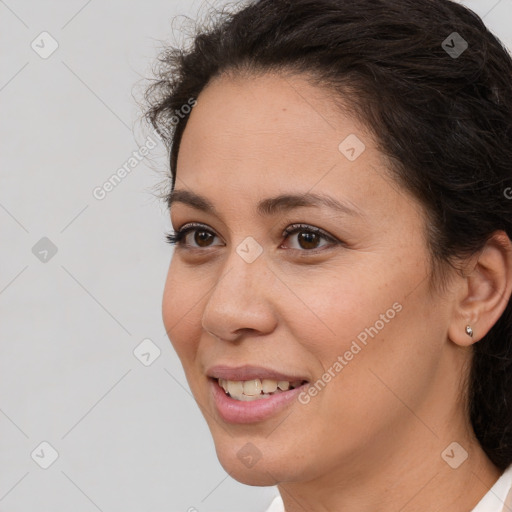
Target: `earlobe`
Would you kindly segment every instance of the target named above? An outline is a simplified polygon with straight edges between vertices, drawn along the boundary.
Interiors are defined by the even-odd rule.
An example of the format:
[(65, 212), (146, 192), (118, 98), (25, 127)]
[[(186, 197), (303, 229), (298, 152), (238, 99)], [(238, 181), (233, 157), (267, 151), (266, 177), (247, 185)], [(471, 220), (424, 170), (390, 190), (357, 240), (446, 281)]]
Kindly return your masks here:
[(505, 310), (510, 300), (512, 292), (512, 244), (505, 231), (497, 231), (490, 238), (483, 249), (475, 259), (471, 258), (471, 270), (462, 279), (461, 287), (462, 291), (455, 306), (455, 314), (449, 328), (448, 335), (453, 342), (461, 346), (468, 346), (482, 339), (498, 320)]

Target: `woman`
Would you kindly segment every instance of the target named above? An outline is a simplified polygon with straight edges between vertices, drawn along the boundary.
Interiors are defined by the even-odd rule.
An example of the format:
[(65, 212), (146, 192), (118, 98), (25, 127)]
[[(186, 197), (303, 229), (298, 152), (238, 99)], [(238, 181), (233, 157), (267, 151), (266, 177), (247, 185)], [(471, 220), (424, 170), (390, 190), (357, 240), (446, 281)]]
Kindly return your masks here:
[(147, 92), (149, 118), (170, 149), (171, 190), (167, 198), (174, 231), (168, 238), (175, 247), (163, 297), (163, 320), (195, 398), (209, 426), (221, 464), (232, 477), (248, 485), (267, 486), (277, 484), (280, 494), (268, 511), (421, 511), (482, 512), (512, 510), (512, 467), (512, 169), (512, 61), (506, 51), (471, 10), (446, 0), (259, 0), (219, 17), (209, 29), (199, 30), (190, 49), (171, 48), (162, 55), (158, 79)]

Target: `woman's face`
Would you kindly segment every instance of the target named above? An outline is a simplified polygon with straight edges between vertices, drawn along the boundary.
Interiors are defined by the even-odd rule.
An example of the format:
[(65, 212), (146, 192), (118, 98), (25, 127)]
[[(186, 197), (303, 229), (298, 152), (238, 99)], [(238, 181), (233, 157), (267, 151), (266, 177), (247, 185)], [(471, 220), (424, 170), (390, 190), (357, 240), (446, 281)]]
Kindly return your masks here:
[[(429, 268), (424, 219), (420, 205), (390, 178), (384, 158), (360, 123), (336, 110), (329, 93), (308, 84), (302, 77), (284, 78), (271, 74), (252, 78), (219, 78), (200, 94), (181, 141), (175, 191), (190, 195), (177, 197), (170, 208), (174, 230), (197, 224), (174, 250), (163, 297), (163, 319), (192, 391), (211, 430), (221, 465), (237, 480), (254, 485), (271, 485), (279, 481), (309, 480), (329, 474), (350, 462), (351, 471), (364, 470), (407, 446), (406, 440), (429, 435), (429, 450), (437, 440), (418, 419), (432, 419), (438, 413), (438, 404), (455, 399), (456, 380), (438, 371), (445, 351), (450, 311), (447, 299), (429, 292)], [(263, 396), (260, 388), (276, 389), (275, 381), (293, 381), (299, 388)], [(221, 378), (233, 397), (228, 396), (214, 377)], [(300, 201), (274, 197), (305, 195)], [(191, 193), (202, 197), (203, 201), (189, 201)]]

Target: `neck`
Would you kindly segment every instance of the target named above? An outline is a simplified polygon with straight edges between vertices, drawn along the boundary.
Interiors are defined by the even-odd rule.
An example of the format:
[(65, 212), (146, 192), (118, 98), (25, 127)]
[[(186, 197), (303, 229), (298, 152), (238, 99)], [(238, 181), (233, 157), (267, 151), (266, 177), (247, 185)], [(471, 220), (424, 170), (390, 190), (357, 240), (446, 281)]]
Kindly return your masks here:
[[(489, 459), (474, 435), (464, 404), (456, 400), (459, 371), (442, 371), (443, 378), (433, 379), (429, 393), (415, 411), (409, 409), (406, 414), (384, 429), (352, 457), (344, 457), (339, 465), (325, 468), (311, 481), (282, 482), (278, 486), (287, 512), (327, 512), (332, 510), (347, 512), (436, 512), (467, 512), (473, 509), (494, 484), (502, 473)], [(468, 455), (464, 461), (464, 450)], [(452, 445), (456, 441), (460, 447)]]
[[(302, 512), (306, 511), (323, 512), (339, 511), (348, 512), (397, 512), (439, 512), (449, 510), (453, 512), (467, 512), (473, 509), (494, 484), (502, 473), (487, 457), (476, 440), (465, 439), (460, 443), (468, 453), (468, 458), (456, 469), (452, 469), (440, 455), (453, 441), (454, 437), (448, 436), (442, 441), (436, 439), (420, 449), (416, 443), (401, 444), (402, 454), (393, 453), (379, 465), (376, 458), (372, 458), (372, 468), (366, 468), (361, 464), (348, 464), (338, 471), (323, 475), (314, 481), (280, 483), (278, 487), (284, 503), (286, 512)], [(452, 452), (448, 451), (445, 455), (448, 459)], [(424, 456), (429, 451), (431, 456)]]

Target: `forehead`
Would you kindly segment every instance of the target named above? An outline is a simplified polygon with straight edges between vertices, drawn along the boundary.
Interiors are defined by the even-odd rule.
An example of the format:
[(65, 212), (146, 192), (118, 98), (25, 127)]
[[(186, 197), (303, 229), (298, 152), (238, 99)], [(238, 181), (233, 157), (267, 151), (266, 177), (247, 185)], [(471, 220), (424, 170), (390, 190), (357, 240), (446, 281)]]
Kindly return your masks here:
[(241, 142), (250, 143), (251, 138), (256, 137), (271, 143), (276, 134), (289, 139), (296, 139), (297, 144), (307, 139), (316, 144), (325, 138), (325, 148), (330, 144), (329, 136), (341, 129), (342, 121), (357, 131), (363, 131), (363, 127), (340, 111), (336, 112), (333, 92), (311, 85), (305, 76), (289, 76), (274, 74), (262, 74), (253, 76), (238, 76), (224, 75), (213, 80), (199, 95), (197, 106), (193, 109), (185, 132), (192, 131), (197, 135), (205, 135), (210, 139), (216, 135), (223, 137), (229, 134), (233, 143)]
[(188, 121), (181, 141), (178, 159), (178, 174), (189, 174), (194, 170), (208, 170), (222, 173), (233, 180), (242, 173), (255, 175), (268, 180), (278, 180), (281, 174), (289, 180), (301, 176), (304, 171), (312, 177), (318, 179), (336, 164), (351, 163), (340, 150), (340, 144), (348, 138), (359, 153), (364, 148), (365, 156), (372, 152), (374, 144), (371, 136), (361, 123), (337, 109), (331, 93), (309, 84), (304, 77), (269, 75), (249, 77), (236, 77), (224, 76), (216, 79), (202, 91)]
[(210, 198), (221, 208), (237, 211), (250, 202), (250, 210), (255, 213), (258, 200), (289, 193), (298, 194), (314, 193), (331, 195), (364, 211), (381, 215), (402, 199), (411, 200), (391, 179), (386, 158), (377, 148), (372, 135), (361, 122), (338, 108), (330, 92), (310, 84), (304, 77), (269, 75), (249, 77), (234, 77), (224, 76), (216, 79), (201, 92), (184, 131), (178, 156), (176, 188), (186, 189)]

